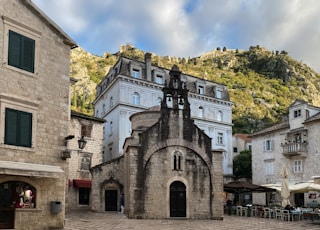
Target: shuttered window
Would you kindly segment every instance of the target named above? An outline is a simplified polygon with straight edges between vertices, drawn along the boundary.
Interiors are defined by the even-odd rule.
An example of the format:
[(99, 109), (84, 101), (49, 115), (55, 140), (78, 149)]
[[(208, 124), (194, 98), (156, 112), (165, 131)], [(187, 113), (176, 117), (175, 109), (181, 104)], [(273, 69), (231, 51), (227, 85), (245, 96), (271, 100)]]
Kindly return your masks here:
[(8, 58), (8, 65), (16, 67), (30, 72), (34, 73), (35, 50), (35, 40), (29, 38), (10, 30), (9, 31), (9, 37)]
[(25, 112), (6, 108), (5, 113), (5, 141), (4, 139), (5, 144), (19, 146), (27, 147), (31, 147), (32, 139), (32, 114), (30, 113)]

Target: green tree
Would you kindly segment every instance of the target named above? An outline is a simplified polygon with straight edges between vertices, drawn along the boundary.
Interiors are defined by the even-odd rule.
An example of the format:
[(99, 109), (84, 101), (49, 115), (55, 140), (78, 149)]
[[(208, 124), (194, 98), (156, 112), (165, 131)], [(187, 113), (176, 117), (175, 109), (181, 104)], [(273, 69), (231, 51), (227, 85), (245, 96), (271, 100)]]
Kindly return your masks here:
[(239, 152), (241, 153), (233, 158), (233, 172), (235, 179), (245, 178), (251, 181), (252, 179), (252, 167), (251, 162), (252, 164), (251, 154), (252, 156), (251, 151), (246, 150), (246, 151)]

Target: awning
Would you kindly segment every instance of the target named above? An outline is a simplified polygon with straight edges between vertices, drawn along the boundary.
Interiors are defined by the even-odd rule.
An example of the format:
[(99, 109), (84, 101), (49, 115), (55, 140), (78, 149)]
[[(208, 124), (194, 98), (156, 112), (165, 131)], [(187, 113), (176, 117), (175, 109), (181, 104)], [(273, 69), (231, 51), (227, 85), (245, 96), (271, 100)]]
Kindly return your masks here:
[(65, 172), (58, 166), (39, 164), (26, 163), (22, 162), (6, 161), (0, 161), (0, 174), (13, 175), (21, 176), (42, 177), (58, 178), (62, 176)]
[(91, 180), (84, 180), (78, 179), (74, 179), (73, 181), (73, 185), (76, 187), (81, 188), (91, 188)]

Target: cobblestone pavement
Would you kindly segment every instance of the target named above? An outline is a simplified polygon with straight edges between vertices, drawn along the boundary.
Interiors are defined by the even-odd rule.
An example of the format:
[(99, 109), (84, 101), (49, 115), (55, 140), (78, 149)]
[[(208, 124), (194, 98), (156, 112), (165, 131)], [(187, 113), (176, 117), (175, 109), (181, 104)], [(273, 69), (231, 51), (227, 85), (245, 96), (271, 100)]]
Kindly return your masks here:
[(266, 229), (271, 230), (276, 229), (297, 230), (306, 229), (311, 230), (315, 229), (320, 230), (320, 221), (318, 220), (313, 222), (310, 220), (306, 220), (290, 222), (279, 220), (254, 217), (248, 217), (230, 216), (226, 215), (222, 221), (216, 220), (183, 220), (163, 219), (159, 220), (133, 219), (128, 219), (125, 215), (114, 212), (98, 213), (80, 210), (82, 211), (73, 211), (66, 214), (66, 221), (65, 230), (90, 230), (111, 229), (150, 230), (178, 230), (176, 229), (193, 230), (195, 229), (200, 230), (210, 229), (221, 230), (226, 230), (235, 229), (239, 230), (250, 229)]

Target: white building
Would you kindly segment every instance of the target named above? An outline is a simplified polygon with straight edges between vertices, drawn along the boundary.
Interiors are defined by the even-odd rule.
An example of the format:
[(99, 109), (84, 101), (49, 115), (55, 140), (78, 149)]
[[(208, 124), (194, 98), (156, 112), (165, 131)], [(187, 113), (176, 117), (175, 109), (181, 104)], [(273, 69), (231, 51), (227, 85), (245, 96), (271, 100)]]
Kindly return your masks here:
[[(287, 119), (283, 122), (255, 133), (251, 135), (252, 141), (252, 179), (254, 184), (269, 184), (281, 186), (281, 170), (283, 166), (287, 166), (289, 186), (294, 184), (311, 180), (313, 176), (320, 175), (320, 150), (319, 137), (320, 131), (319, 127), (320, 123), (320, 108), (310, 105), (306, 101), (297, 100), (289, 106)], [(297, 205), (306, 206), (311, 203), (320, 202), (319, 198), (313, 199), (309, 198), (310, 193), (291, 193), (290, 200), (292, 205)], [(269, 197), (262, 193), (253, 195), (253, 203), (258, 204), (265, 204), (271, 202), (275, 202), (279, 203), (281, 201), (280, 194), (274, 194)]]
[[(125, 139), (131, 135), (131, 124), (129, 118), (132, 114), (143, 111), (155, 105), (160, 105), (163, 93), (162, 89), (164, 85), (169, 78), (169, 69), (159, 67), (151, 65), (151, 53), (146, 53), (144, 62), (139, 61), (124, 57), (120, 57), (118, 61), (97, 87), (96, 98), (94, 102), (95, 110), (95, 116), (106, 120), (104, 128), (104, 162), (123, 154), (123, 146)], [(213, 82), (204, 80), (190, 75), (182, 74), (182, 80), (184, 81), (189, 92), (189, 100), (191, 107), (191, 116), (199, 128), (203, 129), (208, 136), (212, 138), (212, 149), (223, 149), (223, 170), (225, 176), (232, 175), (232, 104), (230, 101), (226, 86)]]

